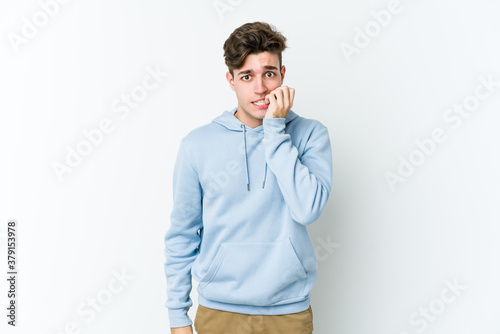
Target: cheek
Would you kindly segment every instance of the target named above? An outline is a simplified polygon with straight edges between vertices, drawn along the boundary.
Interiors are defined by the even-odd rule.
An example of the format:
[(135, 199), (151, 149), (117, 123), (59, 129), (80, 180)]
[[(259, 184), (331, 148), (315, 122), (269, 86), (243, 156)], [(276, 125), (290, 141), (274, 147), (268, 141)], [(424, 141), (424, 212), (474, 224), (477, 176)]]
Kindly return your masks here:
[(279, 82), (278, 82), (273, 85), (269, 87), (269, 90), (270, 92), (281, 86)]
[(238, 97), (238, 98), (242, 98), (242, 99), (246, 98), (249, 94), (248, 89), (246, 89), (246, 88), (241, 86), (236, 88), (236, 93)]
[(271, 91), (281, 86), (280, 80), (281, 79), (277, 78), (276, 79), (272, 81), (272, 82), (269, 86), (269, 88)]
[(236, 92), (236, 95), (238, 100), (243, 102), (244, 101), (250, 99), (247, 96), (246, 92), (244, 90), (238, 89), (234, 92)]

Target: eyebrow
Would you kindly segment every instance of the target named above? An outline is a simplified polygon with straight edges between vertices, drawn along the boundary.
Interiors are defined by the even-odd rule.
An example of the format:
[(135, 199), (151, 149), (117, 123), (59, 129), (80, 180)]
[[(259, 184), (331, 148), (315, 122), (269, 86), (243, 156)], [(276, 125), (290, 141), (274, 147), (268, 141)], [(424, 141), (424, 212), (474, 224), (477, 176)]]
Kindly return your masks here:
[[(247, 69), (249, 70), (240, 71), (238, 74), (238, 76), (248, 74), (253, 73), (253, 70), (251, 69)], [(265, 68), (263, 69), (269, 70), (273, 70), (277, 71), (279, 69), (275, 66), (269, 65), (267, 65), (263, 67)]]

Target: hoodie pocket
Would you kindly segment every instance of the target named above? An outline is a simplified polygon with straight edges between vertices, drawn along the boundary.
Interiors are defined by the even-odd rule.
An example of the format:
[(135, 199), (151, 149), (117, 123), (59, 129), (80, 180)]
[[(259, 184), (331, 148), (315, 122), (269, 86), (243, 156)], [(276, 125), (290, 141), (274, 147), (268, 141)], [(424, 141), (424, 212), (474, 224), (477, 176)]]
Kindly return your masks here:
[(207, 299), (226, 303), (241, 304), (257, 306), (279, 305), (293, 299), (303, 299), (303, 292), (307, 276), (306, 272), (295, 252), (289, 237), (279, 241), (267, 243), (253, 242), (229, 243), (221, 243), (220, 247), (206, 274), (199, 284), (200, 292)]

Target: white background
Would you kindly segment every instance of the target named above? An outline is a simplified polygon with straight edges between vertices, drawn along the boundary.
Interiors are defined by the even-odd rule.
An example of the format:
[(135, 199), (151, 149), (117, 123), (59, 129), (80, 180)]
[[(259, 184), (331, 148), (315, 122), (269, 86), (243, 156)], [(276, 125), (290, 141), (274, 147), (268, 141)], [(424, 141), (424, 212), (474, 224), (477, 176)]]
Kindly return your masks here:
[[(245, 22), (264, 21), (272, 24), (287, 37), (289, 47), (283, 54), (283, 63), (287, 68), (284, 84), (296, 88), (293, 110), (301, 116), (317, 119), (327, 126), (331, 137), (334, 167), (334, 186), (323, 216), (308, 228), (319, 257), (319, 280), (312, 293), (315, 333), (369, 334), (466, 333), (499, 334), (500, 177), (499, 124), (500, 90), (498, 86), (455, 128), (443, 118), (449, 108), (473, 99), (481, 77), (500, 82), (499, 3), (493, 0), (463, 1), (400, 0), (398, 10), (379, 31), (371, 30), (371, 42), (347, 58), (340, 45), (361, 46), (358, 29), (377, 28), (372, 13), (388, 8), (390, 1), (304, 1), (220, 0), (231, 9), (218, 13), (212, 1), (84, 1), (63, 3), (46, 23), (40, 15), (37, 31), (16, 47), (12, 35), (22, 36), (23, 26), (43, 12), (39, 1), (2, 1), (0, 8), (0, 164), (1, 277), (6, 277), (6, 228), (9, 218), (18, 221), (18, 292), (17, 327), (6, 326), (7, 280), (0, 279), (2, 333), (63, 333), (73, 322), (77, 329), (65, 333), (169, 333), (166, 300), (163, 241), (172, 207), (172, 172), (180, 139), (188, 132), (236, 106), (236, 97), (226, 81), (222, 45), (231, 32)], [(97, 128), (103, 119), (110, 119), (115, 127), (60, 181), (52, 165), (65, 162), (68, 150), (87, 140), (82, 131)], [(151, 67), (169, 73), (123, 120), (113, 110), (113, 103), (139, 86)], [(385, 173), (398, 173), (400, 158), (419, 157), (417, 142), (427, 140), (435, 128), (441, 128), (446, 135), (411, 173), (391, 189)], [(108, 298), (91, 320), (76, 310), (98, 296)], [(114, 293), (107, 292), (116, 271), (132, 277)], [(190, 315), (194, 321), (198, 298), (194, 280)], [(447, 288), (446, 281), (462, 286), (457, 295)], [(428, 319), (419, 314), (429, 308)]]

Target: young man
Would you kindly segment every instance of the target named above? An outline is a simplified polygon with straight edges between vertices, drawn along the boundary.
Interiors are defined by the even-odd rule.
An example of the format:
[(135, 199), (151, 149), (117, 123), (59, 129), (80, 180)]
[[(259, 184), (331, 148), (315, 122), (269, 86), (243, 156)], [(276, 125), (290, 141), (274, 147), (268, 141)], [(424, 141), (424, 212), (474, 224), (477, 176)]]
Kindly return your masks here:
[(285, 74), (281, 53), (286, 47), (286, 38), (265, 22), (246, 23), (235, 30), (224, 44), (225, 62), (229, 70), (226, 77), (238, 100), (238, 105), (230, 111), (225, 111), (208, 124), (194, 129), (182, 139), (175, 163), (173, 182), (174, 207), (171, 216), (171, 225), (165, 236), (165, 269), (168, 299), (164, 305), (168, 308), (171, 333), (193, 333), (192, 322), (187, 313), (192, 304), (190, 296), (193, 276), (198, 282), (199, 303), (194, 325), (198, 334), (278, 333), (295, 334), (311, 334), (313, 327), (310, 292), (317, 281), (317, 266), (316, 255), (306, 228), (319, 218), (327, 202), (332, 186), (332, 157), (328, 129), (318, 121), (302, 117), (291, 110), (295, 93), (294, 89), (282, 85)]

